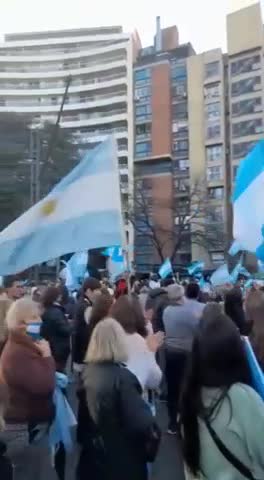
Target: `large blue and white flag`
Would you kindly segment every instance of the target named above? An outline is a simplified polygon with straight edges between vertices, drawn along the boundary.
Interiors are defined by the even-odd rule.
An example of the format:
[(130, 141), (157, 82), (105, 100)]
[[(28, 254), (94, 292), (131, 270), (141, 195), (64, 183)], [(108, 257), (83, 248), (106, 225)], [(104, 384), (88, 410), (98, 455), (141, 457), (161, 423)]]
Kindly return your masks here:
[(173, 273), (173, 271), (170, 259), (168, 257), (161, 266), (159, 270), (159, 274), (162, 279), (164, 279), (168, 277), (169, 275)]
[(234, 215), (233, 228), (233, 234), (234, 238), (239, 244), (242, 250), (248, 251), (256, 254), (259, 259), (264, 260), (264, 207), (264, 142), (262, 139), (240, 164), (236, 178), (233, 199), (233, 211)]
[(38, 264), (63, 255), (67, 253), (103, 247), (107, 245), (122, 245), (123, 231), (119, 178), (116, 144), (113, 138), (109, 138), (91, 151), (87, 152), (83, 159), (51, 192), (48, 196), (35, 205), (0, 233), (0, 276), (19, 272), (33, 265)]

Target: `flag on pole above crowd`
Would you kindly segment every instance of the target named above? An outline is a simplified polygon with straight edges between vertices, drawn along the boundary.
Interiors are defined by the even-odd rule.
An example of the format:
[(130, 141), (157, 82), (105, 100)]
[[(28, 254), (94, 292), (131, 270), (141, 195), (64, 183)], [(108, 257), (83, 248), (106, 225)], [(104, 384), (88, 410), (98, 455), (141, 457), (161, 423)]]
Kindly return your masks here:
[(201, 273), (204, 269), (205, 264), (204, 263), (203, 261), (193, 261), (187, 268), (188, 274), (190, 275), (194, 275), (198, 273)]
[(235, 240), (242, 250), (254, 253), (260, 260), (264, 260), (264, 210), (263, 206), (264, 202), (264, 140), (260, 140), (251, 152), (247, 155), (245, 159), (241, 161), (236, 178), (233, 199), (233, 235)]
[(168, 277), (169, 275), (173, 273), (173, 271), (170, 259), (168, 257), (161, 266), (159, 270), (159, 274), (162, 279), (164, 279)]
[(32, 266), (61, 256), (67, 253), (82, 251), (94, 248), (101, 248), (108, 245), (122, 245), (123, 231), (119, 178), (116, 141), (110, 137), (92, 150), (88, 151), (81, 162), (52, 190), (50, 194), (31, 208), (0, 233), (0, 275), (14, 274)]
[(228, 283), (232, 283), (232, 280), (230, 275), (229, 272), (227, 264), (222, 264), (224, 265), (219, 266), (216, 271), (212, 274), (210, 280), (211, 284), (215, 287), (223, 285)]

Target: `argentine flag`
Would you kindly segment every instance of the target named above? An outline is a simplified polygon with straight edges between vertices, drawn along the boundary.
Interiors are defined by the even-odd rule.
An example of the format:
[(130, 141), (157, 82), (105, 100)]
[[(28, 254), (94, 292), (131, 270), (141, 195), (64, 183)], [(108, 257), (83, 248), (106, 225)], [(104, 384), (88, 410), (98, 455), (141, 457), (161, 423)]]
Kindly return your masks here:
[(262, 139), (240, 164), (236, 178), (233, 199), (233, 214), (234, 218), (233, 225), (233, 235), (236, 242), (240, 245), (239, 249), (255, 253), (260, 260), (264, 260), (264, 204), (264, 142)]
[(0, 275), (13, 274), (24, 270), (33, 265), (38, 264), (71, 252), (79, 252), (94, 248), (101, 248), (105, 246), (122, 244), (123, 232), (119, 178), (116, 145), (114, 138), (110, 137), (91, 151), (87, 152), (83, 159), (51, 192), (48, 196), (35, 205), (0, 233)]
[(168, 277), (173, 271), (170, 259), (168, 257), (161, 266), (159, 270), (159, 274), (162, 279), (164, 279)]

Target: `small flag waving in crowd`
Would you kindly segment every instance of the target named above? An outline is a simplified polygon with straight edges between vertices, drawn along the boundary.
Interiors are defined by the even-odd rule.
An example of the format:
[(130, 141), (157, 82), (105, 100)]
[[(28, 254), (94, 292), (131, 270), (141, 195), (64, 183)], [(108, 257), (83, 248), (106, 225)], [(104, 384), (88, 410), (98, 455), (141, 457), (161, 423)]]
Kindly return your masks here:
[(51, 192), (48, 196), (35, 205), (0, 233), (0, 274), (4, 275), (16, 273), (36, 264), (41, 263), (68, 253), (103, 247), (107, 245), (120, 245), (122, 241), (122, 223), (120, 191), (116, 145), (115, 140), (109, 137), (106, 141), (87, 153), (83, 159)]
[(192, 263), (187, 267), (188, 274), (190, 275), (194, 275), (203, 271), (204, 267), (204, 262), (202, 261), (196, 261)]
[(167, 278), (171, 273), (172, 275), (173, 271), (170, 259), (168, 257), (161, 266), (159, 270), (159, 274), (162, 279)]
[(240, 245), (240, 249), (254, 253), (262, 260), (264, 260), (264, 210), (263, 206), (264, 202), (264, 142), (262, 139), (240, 164), (236, 178), (233, 199), (233, 211), (234, 215), (233, 230), (233, 235), (236, 242)]

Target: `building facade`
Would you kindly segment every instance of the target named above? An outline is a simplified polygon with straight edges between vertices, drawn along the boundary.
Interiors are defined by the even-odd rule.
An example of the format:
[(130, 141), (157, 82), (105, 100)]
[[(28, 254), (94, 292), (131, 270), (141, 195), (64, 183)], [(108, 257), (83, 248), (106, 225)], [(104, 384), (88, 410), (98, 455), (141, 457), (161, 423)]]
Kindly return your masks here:
[[(184, 201), (184, 197), (188, 194), (189, 168), (188, 135), (187, 80), (187, 58), (195, 53), (191, 44), (179, 45), (178, 31), (176, 26), (160, 29), (160, 21), (157, 17), (157, 30), (153, 46), (145, 48), (140, 51), (134, 67), (135, 160), (134, 168), (135, 176), (135, 260), (138, 270), (142, 271), (155, 269), (167, 256), (171, 256), (174, 248), (174, 236), (177, 220), (177, 214), (175, 206)], [(177, 253), (176, 262), (189, 262), (191, 257), (190, 245), (183, 245)]]
[(124, 211), (127, 215), (129, 189), (129, 185), (133, 183), (133, 135), (133, 56), (140, 44), (137, 36), (124, 33), (121, 27), (102, 27), (102, 28), (5, 35), (5, 41), (0, 44), (0, 114), (12, 112), (30, 116), (32, 123), (38, 125), (46, 121), (56, 121), (65, 89), (66, 82), (70, 75), (70, 83), (60, 123), (61, 127), (71, 132), (81, 151), (93, 147), (101, 141), (110, 133), (117, 139), (121, 187)]
[[(232, 238), (232, 207), (231, 202), (232, 188), (239, 162), (263, 135), (263, 94), (264, 90), (263, 51), (263, 25), (260, 2), (247, 0), (240, 9), (238, 1), (227, 18), (227, 54), (215, 49), (196, 55), (191, 45), (179, 45), (177, 27), (172, 27), (160, 31), (158, 22), (154, 46), (142, 50), (134, 66), (135, 154), (135, 172), (136, 204), (144, 195), (149, 210), (148, 225), (140, 207), (138, 213), (138, 223), (135, 227), (135, 258), (139, 270), (156, 268), (162, 262), (153, 235), (158, 233), (163, 250), (163, 257), (170, 256), (177, 265), (185, 264), (192, 260), (205, 260), (207, 267), (214, 267), (223, 262)], [(191, 195), (196, 184), (201, 183), (206, 201), (206, 208), (190, 227), (192, 239), (197, 233), (197, 223), (207, 239), (206, 246), (194, 241), (186, 241), (173, 257), (174, 242), (168, 232), (173, 232), (176, 239), (179, 219), (186, 208), (185, 214), (193, 214)], [(172, 41), (166, 42), (168, 32)]]

